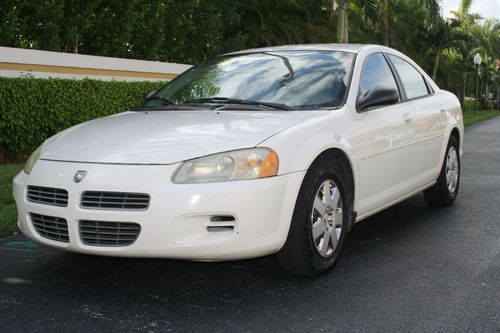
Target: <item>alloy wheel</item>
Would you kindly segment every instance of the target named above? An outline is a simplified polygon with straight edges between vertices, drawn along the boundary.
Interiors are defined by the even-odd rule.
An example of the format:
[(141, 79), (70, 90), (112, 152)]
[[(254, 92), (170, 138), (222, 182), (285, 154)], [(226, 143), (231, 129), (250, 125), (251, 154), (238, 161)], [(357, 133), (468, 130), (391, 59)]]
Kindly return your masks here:
[(326, 258), (331, 256), (336, 251), (342, 231), (343, 214), (341, 192), (334, 180), (328, 179), (321, 183), (315, 194), (311, 215), (311, 219), (312, 239), (315, 249), (319, 255)]

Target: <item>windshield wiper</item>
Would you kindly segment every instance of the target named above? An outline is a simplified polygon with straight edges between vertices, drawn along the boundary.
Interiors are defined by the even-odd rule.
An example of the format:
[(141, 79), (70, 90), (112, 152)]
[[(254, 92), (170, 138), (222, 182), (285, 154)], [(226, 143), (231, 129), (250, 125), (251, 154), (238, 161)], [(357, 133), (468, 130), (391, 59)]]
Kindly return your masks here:
[(282, 110), (293, 110), (293, 108), (285, 104), (266, 102), (255, 101), (223, 97), (214, 97), (212, 98), (201, 98), (197, 99), (189, 100), (183, 103), (184, 104), (212, 103), (228, 104), (251, 105), (264, 107)]
[(206, 106), (202, 105), (193, 105), (175, 104), (169, 105), (171, 104), (164, 104), (166, 105), (150, 106), (139, 106), (133, 109), (133, 111), (177, 111), (182, 110), (180, 111), (186, 110), (184, 111), (201, 110), (208, 110), (210, 109)]
[(163, 105), (172, 105), (176, 104), (167, 99), (160, 96), (153, 96), (146, 99), (147, 100), (157, 100), (161, 101)]

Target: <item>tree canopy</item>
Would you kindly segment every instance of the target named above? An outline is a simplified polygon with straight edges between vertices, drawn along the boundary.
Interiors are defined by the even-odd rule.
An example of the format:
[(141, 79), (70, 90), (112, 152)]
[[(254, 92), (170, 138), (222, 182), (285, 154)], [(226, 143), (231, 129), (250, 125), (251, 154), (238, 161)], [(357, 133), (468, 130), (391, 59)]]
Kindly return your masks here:
[(478, 14), (470, 12), (472, 0), (463, 0), (451, 20), (440, 16), (440, 0), (248, 0), (244, 1), (222, 0), (32, 0), (2, 0), (0, 4), (0, 45), (6, 46), (97, 55), (193, 64), (221, 53), (247, 48), (285, 44), (346, 42), (384, 44), (400, 50), (415, 60), (442, 86), (463, 97), (471, 94), (474, 71), (471, 58), (478, 51), (483, 59), (480, 71), (483, 92), (488, 93), (491, 86), (499, 85), (498, 67), (500, 56), (500, 24), (498, 20), (482, 20)]

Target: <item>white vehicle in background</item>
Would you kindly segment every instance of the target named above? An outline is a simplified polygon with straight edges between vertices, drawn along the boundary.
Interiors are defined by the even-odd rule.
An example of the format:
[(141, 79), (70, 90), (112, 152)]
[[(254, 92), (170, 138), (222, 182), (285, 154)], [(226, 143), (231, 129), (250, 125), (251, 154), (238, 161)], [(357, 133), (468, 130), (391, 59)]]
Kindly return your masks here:
[(91, 121), (68, 129), (48, 139), (31, 155), (25, 169), (14, 178), (14, 191), (19, 217), (18, 225), (25, 235), (43, 244), (75, 252), (112, 256), (177, 258), (191, 260), (235, 260), (277, 253), (280, 263), (291, 273), (313, 276), (334, 266), (347, 234), (354, 224), (421, 191), (430, 204), (451, 205), (458, 193), (463, 135), (463, 124), (460, 104), (454, 95), (439, 88), (415, 62), (393, 49), (375, 45), (350, 45), (332, 44), (287, 46), (246, 50), (220, 56), (193, 67), (146, 98), (136, 110)]

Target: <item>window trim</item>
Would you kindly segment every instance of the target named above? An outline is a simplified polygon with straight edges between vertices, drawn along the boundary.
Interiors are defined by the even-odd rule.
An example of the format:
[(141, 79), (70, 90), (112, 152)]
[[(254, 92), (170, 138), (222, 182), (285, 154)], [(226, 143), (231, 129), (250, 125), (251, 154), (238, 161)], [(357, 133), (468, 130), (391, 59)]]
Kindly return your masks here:
[[(426, 98), (431, 97), (435, 95), (435, 91), (427, 81), (423, 73), (418, 69), (410, 63), (401, 57), (397, 55), (390, 53), (384, 52), (387, 58), (388, 62), (390, 62), (392, 68), (394, 66), (394, 70), (398, 78), (398, 80), (401, 84), (401, 89), (403, 89), (405, 97), (405, 101), (403, 102), (408, 102), (412, 101)], [(397, 70), (394, 64), (390, 58), (390, 56), (398, 58), (406, 63), (414, 69), (419, 74), (425, 85), (426, 86), (427, 94), (411, 98), (408, 98), (405, 87), (404, 86), (398, 71)]]
[[(322, 108), (329, 109), (339, 109), (345, 106), (347, 102), (351, 88), (352, 84), (352, 80), (354, 75), (355, 66), (357, 59), (358, 54), (354, 53), (350, 70), (350, 74), (343, 101), (342, 102), (338, 107), (324, 107)], [(346, 52), (349, 53), (351, 52)]]

